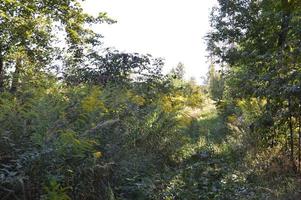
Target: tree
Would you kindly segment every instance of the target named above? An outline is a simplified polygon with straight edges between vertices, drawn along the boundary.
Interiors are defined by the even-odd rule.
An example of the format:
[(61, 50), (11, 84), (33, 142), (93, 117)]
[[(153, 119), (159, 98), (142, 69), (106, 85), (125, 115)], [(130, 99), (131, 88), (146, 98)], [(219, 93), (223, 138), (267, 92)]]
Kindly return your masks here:
[[(0, 91), (4, 91), (4, 87), (9, 87), (11, 81), (11, 92), (13, 92), (17, 90), (21, 72), (29, 66), (24, 66), (25, 62), (35, 67), (37, 71), (44, 69), (51, 63), (54, 57), (54, 45), (55, 35), (58, 34), (58, 30), (65, 31), (69, 54), (74, 58), (79, 59), (83, 50), (82, 45), (94, 45), (99, 36), (90, 29), (85, 28), (85, 24), (100, 23), (104, 21), (113, 22), (105, 14), (101, 14), (96, 18), (84, 13), (78, 1), (77, 0), (65, 1), (61, 0), (57, 1), (41, 0), (36, 1), (32, 0), (5, 0), (0, 2), (0, 87)], [(9, 71), (13, 71), (11, 80), (7, 76)], [(19, 56), (11, 56), (17, 52)]]
[(213, 100), (217, 101), (221, 100), (223, 96), (224, 86), (224, 81), (221, 73), (215, 69), (214, 64), (211, 64), (209, 68), (208, 77), (207, 76), (208, 82), (209, 92)]
[(179, 62), (177, 66), (175, 67), (177, 68), (173, 68), (170, 73), (172, 77), (173, 76), (175, 78), (183, 80), (184, 79), (185, 71), (185, 67), (183, 63)]
[(86, 83), (90, 83), (96, 85), (100, 85), (104, 86), (110, 83), (119, 84), (124, 84), (136, 81), (147, 81), (153, 79), (157, 79), (162, 77), (162, 68), (164, 63), (161, 59), (157, 59), (153, 58), (149, 55), (143, 55), (135, 53), (134, 54), (128, 53), (123, 53), (116, 50), (115, 51), (107, 50), (103, 55), (98, 52), (95, 52), (87, 57), (89, 59), (89, 63), (83, 68), (72, 68), (76, 70), (73, 72), (67, 72), (65, 75), (65, 81), (70, 84), (75, 85)]
[[(290, 157), (293, 168), (295, 159), (294, 148), (294, 130), (297, 125), (296, 120), (300, 114), (299, 109), (300, 101), (298, 97), (301, 93), (300, 80), (301, 75), (300, 62), (300, 35), (298, 31), (300, 25), (297, 21), (301, 6), (301, 2), (296, 0), (275, 0), (251, 1), (239, 0), (227, 1), (219, 0), (219, 6), (212, 11), (211, 23), (213, 30), (208, 36), (208, 48), (216, 62), (220, 63), (224, 62), (229, 66), (226, 75), (227, 92), (233, 99), (246, 99), (255, 98), (266, 101), (265, 109), (262, 116), (271, 116), (267, 113), (274, 113), (268, 123), (257, 123), (269, 127), (271, 131), (280, 126), (287, 127), (288, 132), (275, 131), (279, 134), (283, 134), (287, 136), (290, 147)], [(267, 138), (273, 132), (263, 132), (263, 138)]]

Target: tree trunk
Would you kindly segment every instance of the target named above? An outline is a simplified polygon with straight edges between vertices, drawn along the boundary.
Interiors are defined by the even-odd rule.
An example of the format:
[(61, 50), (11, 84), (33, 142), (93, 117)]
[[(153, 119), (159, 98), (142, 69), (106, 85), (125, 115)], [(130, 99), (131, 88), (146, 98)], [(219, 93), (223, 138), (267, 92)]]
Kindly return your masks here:
[(299, 125), (298, 130), (298, 167), (300, 173), (301, 170), (300, 169), (301, 165), (300, 167), (301, 155), (301, 116), (299, 116), (298, 120), (299, 118), (298, 127)]
[(281, 1), (283, 10), (281, 26), (281, 30), (279, 34), (278, 43), (278, 44), (282, 49), (282, 51), (285, 47), (287, 36), (287, 34), (289, 30), (289, 25), (291, 18), (291, 8), (292, 2), (291, 2), (288, 0), (283, 0)]
[(276, 129), (274, 126), (273, 131), (272, 140), (271, 147), (272, 149), (275, 145), (275, 142), (277, 134)]
[(4, 90), (4, 60), (2, 56), (1, 55), (1, 51), (0, 53), (0, 92), (3, 92)]
[(294, 159), (294, 135), (292, 117), (293, 119), (291, 111), (291, 99), (289, 99), (289, 123), (290, 139), (289, 144), (290, 142), (290, 160), (294, 171), (296, 171), (296, 167)]
[(17, 90), (19, 86), (20, 71), (22, 66), (22, 62), (21, 58), (17, 58), (16, 60), (15, 71), (13, 74), (12, 84), (11, 87), (10, 91), (11, 93), (15, 93)]

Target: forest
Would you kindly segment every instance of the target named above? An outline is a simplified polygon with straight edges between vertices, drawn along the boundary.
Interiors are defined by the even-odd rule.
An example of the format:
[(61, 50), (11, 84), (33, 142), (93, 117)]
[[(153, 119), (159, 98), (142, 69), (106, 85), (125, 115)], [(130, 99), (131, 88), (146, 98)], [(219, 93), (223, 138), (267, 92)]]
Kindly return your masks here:
[(118, 23), (105, 12), (94, 16), (84, 11), (80, 0), (0, 0), (0, 200), (195, 200), (243, 200), (247, 199), (288, 200), (301, 199), (301, 0), (218, 0), (210, 15), (211, 30), (206, 36), (209, 65), (206, 79), (202, 85), (193, 80), (184, 79), (185, 69), (183, 63), (176, 66), (168, 73), (163, 73), (164, 60), (147, 54), (125, 52), (103, 47), (103, 36), (92, 29), (95, 24), (111, 24)]

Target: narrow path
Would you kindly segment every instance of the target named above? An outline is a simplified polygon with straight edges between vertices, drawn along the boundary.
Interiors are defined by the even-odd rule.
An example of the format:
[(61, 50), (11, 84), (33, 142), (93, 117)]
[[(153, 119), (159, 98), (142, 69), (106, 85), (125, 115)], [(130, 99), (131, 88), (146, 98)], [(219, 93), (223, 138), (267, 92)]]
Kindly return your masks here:
[[(245, 156), (245, 152), (240, 142), (228, 129), (219, 115), (213, 103), (209, 101), (207, 106), (202, 110), (199, 118), (195, 119), (187, 129), (186, 133), (190, 138), (188, 143), (179, 150), (177, 156), (179, 164), (167, 174), (166, 185), (163, 192), (166, 200), (172, 199), (189, 200), (214, 199), (218, 200), (253, 199), (275, 199), (275, 195), (272, 190), (265, 187), (259, 186), (255, 177), (253, 177), (252, 172), (244, 161)], [(276, 199), (282, 199), (279, 195)], [(266, 183), (259, 183), (263, 185)]]

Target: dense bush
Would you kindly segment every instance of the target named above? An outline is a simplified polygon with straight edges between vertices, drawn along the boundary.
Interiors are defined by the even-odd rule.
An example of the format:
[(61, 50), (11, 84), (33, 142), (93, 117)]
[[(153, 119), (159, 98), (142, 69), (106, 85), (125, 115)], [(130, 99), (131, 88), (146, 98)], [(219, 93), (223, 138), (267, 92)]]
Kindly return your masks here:
[(141, 195), (150, 198), (154, 191), (157, 179), (156, 175), (167, 165), (172, 165), (172, 156), (186, 139), (179, 121), (184, 120), (183, 109), (188, 106), (203, 104), (201, 90), (196, 86), (185, 83), (180, 87), (174, 85), (172, 80), (157, 82), (155, 87), (149, 89), (149, 84), (144, 82), (131, 83), (126, 85), (110, 84), (103, 86), (91, 86), (87, 85), (67, 86), (63, 83), (49, 82), (47, 86), (21, 90), (15, 95), (5, 92), (1, 94), (0, 102), (1, 112), (0, 118), (1, 124), (1, 135), (0, 139), (1, 155), (1, 162), (0, 175), (1, 181), (0, 196), (10, 198), (25, 197), (31, 199), (92, 199), (125, 198), (129, 199), (136, 198)]

